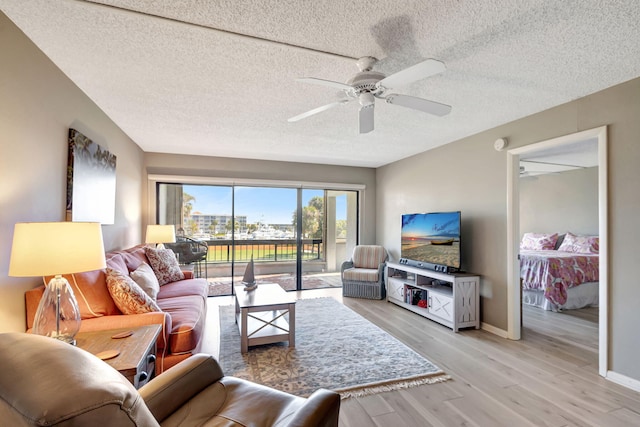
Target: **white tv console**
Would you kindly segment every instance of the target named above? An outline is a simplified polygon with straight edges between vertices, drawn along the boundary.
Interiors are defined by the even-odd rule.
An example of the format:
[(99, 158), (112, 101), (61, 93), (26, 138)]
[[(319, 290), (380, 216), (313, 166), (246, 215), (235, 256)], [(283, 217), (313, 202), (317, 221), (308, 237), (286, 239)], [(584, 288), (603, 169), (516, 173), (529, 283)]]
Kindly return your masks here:
[(385, 269), (387, 289), (387, 301), (393, 303), (453, 329), (455, 333), (461, 328), (469, 327), (480, 328), (479, 309), (479, 276), (470, 274), (457, 273), (449, 274), (388, 262)]

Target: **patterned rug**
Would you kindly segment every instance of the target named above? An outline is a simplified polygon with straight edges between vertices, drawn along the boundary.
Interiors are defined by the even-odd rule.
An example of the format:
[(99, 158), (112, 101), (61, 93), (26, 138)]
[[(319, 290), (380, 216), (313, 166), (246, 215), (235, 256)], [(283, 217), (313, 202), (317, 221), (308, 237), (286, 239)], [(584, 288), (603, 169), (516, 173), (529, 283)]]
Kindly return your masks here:
[(243, 356), (240, 351), (240, 337), (234, 317), (235, 311), (233, 306), (220, 307), (221, 342), (219, 360), (225, 374), (246, 379), (297, 395), (306, 397), (320, 387), (340, 392), (343, 399), (444, 381), (451, 379), (436, 366), (372, 323), (332, 298), (300, 299), (296, 304), (296, 348), (289, 348), (286, 342), (253, 347)]

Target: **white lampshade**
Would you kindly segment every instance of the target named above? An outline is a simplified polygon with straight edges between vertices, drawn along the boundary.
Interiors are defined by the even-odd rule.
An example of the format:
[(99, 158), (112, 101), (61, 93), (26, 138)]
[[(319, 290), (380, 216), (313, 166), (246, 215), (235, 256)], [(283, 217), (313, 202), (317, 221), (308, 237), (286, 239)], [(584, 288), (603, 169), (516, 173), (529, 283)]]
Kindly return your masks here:
[(51, 222), (47, 223), (19, 223), (15, 225), (9, 270), (9, 275), (16, 277), (45, 276), (55, 276), (48, 284), (38, 306), (34, 320), (33, 332), (71, 343), (76, 343), (74, 338), (80, 327), (81, 320), (80, 313), (72, 288), (62, 274), (76, 273), (101, 269), (106, 267), (101, 225), (97, 223), (67, 222)]
[(101, 269), (106, 267), (105, 256), (101, 227), (99, 223), (77, 222), (44, 222), (42, 223), (19, 223), (15, 225), (9, 270), (9, 276), (20, 277), (48, 276), (52, 275), (76, 273)]
[(176, 241), (175, 233), (175, 229), (174, 225), (147, 225), (145, 243), (154, 243), (158, 244), (163, 243), (172, 243)]

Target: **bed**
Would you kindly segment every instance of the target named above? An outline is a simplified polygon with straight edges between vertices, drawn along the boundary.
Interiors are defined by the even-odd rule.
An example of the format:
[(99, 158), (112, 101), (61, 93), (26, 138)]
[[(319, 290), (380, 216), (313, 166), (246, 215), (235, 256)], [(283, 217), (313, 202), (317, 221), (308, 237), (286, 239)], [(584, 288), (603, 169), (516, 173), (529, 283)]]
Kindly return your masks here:
[(546, 235), (530, 233), (524, 235), (545, 236), (548, 240), (545, 244), (526, 242), (524, 236), (521, 245), (520, 256), (520, 274), (522, 289), (522, 303), (548, 310), (557, 311), (598, 305), (599, 291), (599, 269), (598, 240), (597, 236), (577, 236), (567, 232), (560, 244), (556, 244), (557, 234)]

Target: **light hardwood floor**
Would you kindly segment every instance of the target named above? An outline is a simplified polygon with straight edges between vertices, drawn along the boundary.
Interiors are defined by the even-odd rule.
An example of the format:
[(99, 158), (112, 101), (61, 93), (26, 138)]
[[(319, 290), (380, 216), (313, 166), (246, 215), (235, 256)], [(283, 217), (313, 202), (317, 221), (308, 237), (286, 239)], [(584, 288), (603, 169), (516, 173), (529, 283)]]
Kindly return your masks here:
[[(588, 309), (573, 313), (553, 313), (525, 307), (523, 339), (519, 341), (507, 340), (481, 330), (464, 330), (458, 333), (388, 302), (341, 297), (341, 289), (298, 292), (300, 298), (332, 296), (388, 332), (451, 375), (451, 381), (343, 401), (340, 414), (340, 427), (391, 426), (395, 427), (454, 426), (640, 426), (640, 394), (599, 377), (597, 373), (597, 309)], [(216, 305), (230, 304), (233, 300), (225, 298), (209, 298), (213, 312)], [(208, 343), (215, 346), (213, 337)]]

